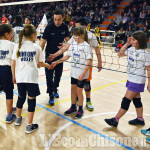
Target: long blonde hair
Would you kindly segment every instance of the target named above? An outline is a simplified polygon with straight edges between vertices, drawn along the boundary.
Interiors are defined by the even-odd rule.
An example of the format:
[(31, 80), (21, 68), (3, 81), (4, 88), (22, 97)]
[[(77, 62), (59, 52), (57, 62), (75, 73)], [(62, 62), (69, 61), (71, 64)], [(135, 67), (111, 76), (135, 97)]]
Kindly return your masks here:
[(24, 37), (31, 37), (32, 34), (36, 33), (36, 28), (32, 25), (26, 25), (22, 31), (20, 31), (19, 37), (19, 41), (18, 50), (16, 54), (18, 59), (19, 57), (19, 51), (21, 47), (22, 43), (23, 36)]

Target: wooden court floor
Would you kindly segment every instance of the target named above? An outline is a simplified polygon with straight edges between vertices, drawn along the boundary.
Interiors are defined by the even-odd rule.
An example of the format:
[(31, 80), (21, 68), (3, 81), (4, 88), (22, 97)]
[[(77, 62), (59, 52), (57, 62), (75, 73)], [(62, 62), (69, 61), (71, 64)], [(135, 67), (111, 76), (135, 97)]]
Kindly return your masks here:
[[(96, 67), (93, 67), (92, 91), (92, 100), (94, 107), (94, 111), (90, 112), (87, 110), (84, 102), (84, 114), (83, 118), (79, 120), (75, 120), (73, 115), (72, 117), (62, 115), (70, 106), (70, 86), (70, 63), (64, 63), (64, 69), (59, 89), (60, 97), (61, 98), (55, 99), (55, 106), (52, 107), (48, 105), (49, 96), (46, 92), (46, 88), (45, 73), (44, 68), (39, 69), (39, 83), (41, 95), (37, 97), (37, 104), (34, 119), (34, 123), (39, 123), (39, 129), (31, 134), (25, 134), (25, 128), (27, 124), (27, 103), (24, 104), (23, 113), (23, 120), (21, 126), (14, 126), (14, 123), (10, 124), (6, 124), (5, 121), (6, 114), (5, 97), (4, 93), (0, 93), (0, 150), (70, 150), (70, 149), (75, 150), (123, 150), (127, 149), (132, 150), (134, 149), (139, 150), (150, 150), (150, 144), (146, 143), (146, 136), (141, 134), (141, 129), (148, 128), (150, 127), (150, 111), (149, 107), (150, 95), (146, 89), (142, 96), (142, 100), (144, 108), (144, 112), (145, 126), (132, 126), (128, 124), (129, 120), (136, 118), (135, 110), (132, 102), (130, 108), (127, 114), (121, 118), (118, 127), (114, 128), (107, 125), (104, 121), (105, 118), (109, 118), (114, 117), (116, 113), (120, 107), (121, 101), (126, 91), (125, 82), (126, 84), (127, 77), (126, 73), (108, 70), (108, 69), (112, 69), (125, 72), (127, 68), (123, 66), (127, 63), (125, 59), (118, 59), (113, 51), (111, 47), (102, 47), (101, 51), (102, 53), (103, 66), (104, 68), (101, 72), (97, 72)], [(16, 104), (18, 92), (15, 85), (14, 94), (14, 105)], [(94, 60), (93, 65), (95, 66), (97, 62), (94, 54)]]

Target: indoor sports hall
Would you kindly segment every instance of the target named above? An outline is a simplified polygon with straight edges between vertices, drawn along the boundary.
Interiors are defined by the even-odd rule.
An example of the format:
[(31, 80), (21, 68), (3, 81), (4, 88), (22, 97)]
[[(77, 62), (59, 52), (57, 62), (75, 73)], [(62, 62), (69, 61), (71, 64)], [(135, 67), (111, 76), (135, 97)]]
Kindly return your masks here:
[[(71, 79), (70, 74), (71, 68), (71, 64), (69, 60), (63, 63), (63, 71), (59, 87), (59, 98), (55, 98), (55, 103), (53, 107), (49, 103), (49, 96), (46, 92), (47, 89), (46, 84), (45, 68), (42, 67), (38, 69), (39, 71), (38, 79), (40, 91), (41, 94), (36, 98), (36, 107), (33, 122), (39, 124), (39, 129), (31, 134), (26, 134), (25, 130), (27, 123), (27, 113), (28, 105), (26, 101), (23, 107), (22, 114), (22, 121), (21, 126), (15, 126), (14, 123), (8, 124), (5, 122), (6, 118), (6, 99), (5, 94), (2, 90), (0, 94), (0, 150), (127, 150), (150, 150), (150, 145), (146, 140), (147, 136), (142, 134), (140, 130), (150, 128), (150, 110), (149, 108), (150, 94), (147, 88), (149, 78), (146, 73), (145, 79), (146, 77), (145, 90), (141, 94), (141, 98), (143, 106), (143, 117), (146, 125), (131, 125), (127, 122), (137, 117), (135, 108), (133, 102), (131, 102), (129, 110), (119, 121), (117, 128), (109, 126), (104, 120), (107, 118), (111, 118), (116, 115), (121, 106), (121, 103), (127, 89), (126, 84), (128, 78), (127, 71), (127, 57), (118, 57), (116, 50), (115, 52), (116, 36), (119, 29), (115, 30), (109, 30), (107, 29), (113, 19), (115, 21), (116, 16), (122, 13), (126, 6), (137, 7), (134, 0), (111, 0), (110, 2), (114, 3), (116, 7), (110, 6), (105, 6), (103, 10), (107, 9), (108, 11), (106, 16), (106, 11), (103, 19), (99, 26), (101, 37), (99, 35), (100, 43), (100, 49), (102, 61), (102, 70), (98, 73), (97, 64), (97, 59), (94, 49), (93, 54), (91, 89), (91, 100), (94, 108), (93, 112), (86, 109), (86, 103), (85, 92), (83, 92), (84, 96), (84, 102), (83, 106), (84, 114), (81, 119), (76, 119), (74, 114), (65, 117), (64, 112), (70, 107), (71, 101)], [(94, 8), (94, 3), (97, 8), (99, 4), (94, 0), (93, 2), (88, 0), (63, 1), (54, 2), (49, 0), (45, 1), (31, 0), (31, 4), (29, 1), (20, 1), (19, 5), (17, 2), (8, 0), (4, 1), (0, 1), (0, 15), (5, 12), (7, 8), (10, 10), (16, 8), (17, 10), (20, 5), (20, 13), (23, 6), (28, 5), (28, 10), (30, 10), (32, 5), (37, 5), (42, 9), (52, 2), (54, 8), (56, 2), (56, 7), (63, 3), (70, 3), (65, 6), (73, 7), (71, 3), (79, 5), (88, 5)], [(17, 85), (15, 83), (13, 93), (14, 93), (13, 102), (13, 106), (16, 106), (18, 95)], [(149, 1), (139, 0), (139, 5), (144, 8), (143, 3), (147, 2), (145, 10), (150, 9)], [(144, 30), (145, 25), (140, 22), (137, 25), (139, 29)], [(150, 52), (150, 37), (147, 41), (148, 46), (147, 51)], [(97, 23), (91, 28), (91, 32), (95, 33), (95, 27)], [(39, 45), (40, 43), (39, 38), (34, 42)], [(98, 0), (99, 3), (104, 0)], [(44, 12), (48, 11), (48, 7)], [(116, 9), (112, 11), (112, 13), (110, 9)], [(129, 4), (133, 3), (133, 5)]]

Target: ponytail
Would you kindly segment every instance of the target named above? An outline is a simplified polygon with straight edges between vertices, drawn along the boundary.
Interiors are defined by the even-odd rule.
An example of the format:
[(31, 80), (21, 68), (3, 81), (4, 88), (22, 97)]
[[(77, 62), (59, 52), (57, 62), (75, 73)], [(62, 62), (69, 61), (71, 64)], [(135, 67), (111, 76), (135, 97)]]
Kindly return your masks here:
[(19, 51), (21, 47), (22, 40), (24, 35), (24, 29), (20, 31), (19, 38), (19, 42), (17, 54), (17, 58), (19, 58)]
[(19, 51), (21, 47), (23, 37), (27, 38), (25, 37), (31, 37), (32, 34), (36, 33), (36, 28), (32, 25), (26, 25), (22, 31), (20, 31), (19, 37), (19, 41), (18, 50), (16, 54), (18, 59), (19, 57)]

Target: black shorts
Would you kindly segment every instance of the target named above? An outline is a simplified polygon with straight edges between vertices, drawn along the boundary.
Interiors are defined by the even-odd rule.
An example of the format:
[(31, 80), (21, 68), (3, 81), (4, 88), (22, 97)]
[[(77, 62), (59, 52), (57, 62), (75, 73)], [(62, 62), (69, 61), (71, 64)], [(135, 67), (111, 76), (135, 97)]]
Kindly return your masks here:
[(17, 83), (18, 88), (18, 92), (21, 97), (26, 97), (26, 95), (27, 93), (29, 97), (35, 97), (39, 95), (40, 95), (39, 85), (38, 84), (30, 83)]
[(74, 84), (78, 86), (76, 87), (83, 88), (86, 81), (86, 79), (85, 79), (81, 81), (79, 81), (79, 80), (72, 77), (71, 78), (71, 84)]
[(0, 83), (1, 91), (2, 89), (5, 93), (8, 92), (13, 91), (14, 87), (14, 85), (12, 81), (12, 77), (11, 66), (0, 66)]

